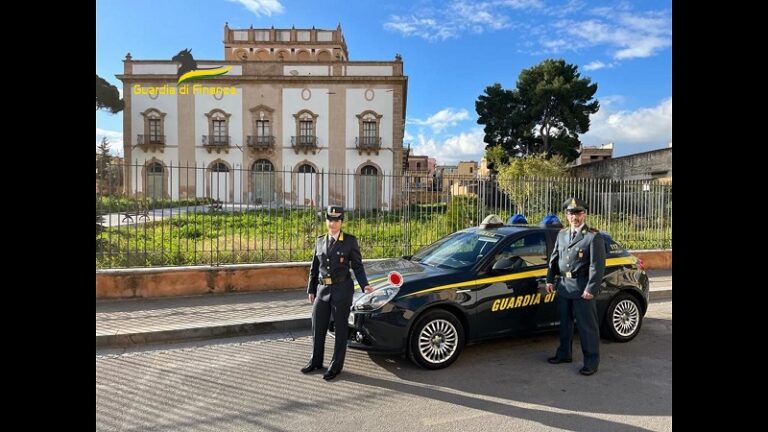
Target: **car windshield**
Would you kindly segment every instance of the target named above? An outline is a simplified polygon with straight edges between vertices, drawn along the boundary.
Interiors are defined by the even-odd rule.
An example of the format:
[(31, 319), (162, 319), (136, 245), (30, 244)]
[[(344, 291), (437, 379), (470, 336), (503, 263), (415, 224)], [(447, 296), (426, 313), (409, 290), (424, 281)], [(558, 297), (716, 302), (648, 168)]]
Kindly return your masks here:
[(487, 254), (503, 236), (492, 231), (461, 231), (447, 236), (420, 250), (410, 260), (429, 266), (452, 269), (465, 269), (471, 267), (483, 256)]

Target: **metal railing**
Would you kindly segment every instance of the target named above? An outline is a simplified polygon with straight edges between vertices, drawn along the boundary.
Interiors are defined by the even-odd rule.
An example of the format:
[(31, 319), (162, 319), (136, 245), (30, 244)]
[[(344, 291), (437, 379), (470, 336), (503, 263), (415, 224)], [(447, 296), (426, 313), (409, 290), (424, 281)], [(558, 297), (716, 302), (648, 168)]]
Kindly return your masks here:
[(317, 136), (305, 135), (298, 136), (291, 136), (291, 145), (296, 148), (313, 148), (317, 147)]
[(205, 146), (228, 146), (231, 141), (231, 136), (215, 135), (202, 135), (202, 144)]
[[(589, 206), (587, 224), (609, 233), (619, 243), (631, 249), (672, 248), (672, 185), (653, 181), (619, 181), (573, 178), (529, 178), (500, 183), (494, 179), (455, 176), (427, 177), (417, 187), (409, 174), (360, 175), (353, 172), (298, 172), (294, 167), (276, 171), (258, 163), (250, 167), (229, 166), (226, 171), (220, 163), (209, 166), (166, 165), (160, 172), (158, 166), (135, 163), (120, 167), (120, 176), (103, 167), (97, 174), (97, 247), (96, 260), (98, 268), (301, 261), (310, 260), (315, 238), (326, 231), (322, 211), (329, 204), (343, 205), (346, 210), (344, 230), (358, 237), (364, 258), (396, 257), (410, 254), (452, 232), (478, 224), (487, 214), (496, 213), (505, 220), (515, 213), (523, 213), (530, 222), (536, 224), (548, 213), (554, 212), (567, 224), (560, 207), (565, 198), (575, 195), (585, 200)], [(122, 187), (113, 184), (117, 179), (124, 179)], [(100, 178), (100, 172), (111, 173)]]
[(254, 136), (255, 135), (247, 135), (247, 146), (257, 148), (270, 148), (274, 146), (275, 142), (275, 136), (258, 135)]
[(137, 145), (152, 144), (165, 144), (165, 135), (155, 135), (137, 134)]
[(381, 147), (382, 137), (360, 136), (362, 137), (355, 137), (355, 146), (360, 149), (378, 149)]

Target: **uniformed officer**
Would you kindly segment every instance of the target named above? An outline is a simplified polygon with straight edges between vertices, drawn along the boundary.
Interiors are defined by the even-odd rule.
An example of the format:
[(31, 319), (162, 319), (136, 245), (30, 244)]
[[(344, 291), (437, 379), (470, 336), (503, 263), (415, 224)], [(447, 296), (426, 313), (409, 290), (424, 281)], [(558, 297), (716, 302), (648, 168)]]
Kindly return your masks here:
[(335, 323), (335, 340), (333, 357), (327, 371), (322, 377), (326, 380), (333, 380), (341, 371), (344, 364), (348, 332), (348, 318), (353, 298), (354, 286), (350, 272), (350, 268), (354, 271), (357, 281), (366, 293), (374, 290), (369, 284), (363, 267), (361, 254), (355, 236), (341, 232), (345, 210), (340, 206), (329, 206), (326, 211), (326, 223), (329, 233), (318, 237), (310, 270), (307, 292), (309, 301), (313, 304), (312, 320), (313, 342), (313, 350), (311, 360), (300, 372), (307, 373), (322, 368), (326, 335), (332, 313)]
[(599, 327), (595, 297), (599, 292), (605, 269), (605, 250), (603, 238), (597, 230), (588, 228), (585, 223), (587, 211), (587, 203), (577, 198), (568, 198), (563, 205), (570, 227), (562, 229), (558, 234), (549, 264), (546, 280), (547, 293), (553, 293), (555, 276), (560, 275), (557, 291), (558, 304), (560, 316), (560, 344), (554, 357), (547, 358), (549, 363), (555, 364), (572, 362), (573, 319), (576, 318), (585, 365), (578, 371), (583, 375), (591, 375), (597, 372), (599, 364)]

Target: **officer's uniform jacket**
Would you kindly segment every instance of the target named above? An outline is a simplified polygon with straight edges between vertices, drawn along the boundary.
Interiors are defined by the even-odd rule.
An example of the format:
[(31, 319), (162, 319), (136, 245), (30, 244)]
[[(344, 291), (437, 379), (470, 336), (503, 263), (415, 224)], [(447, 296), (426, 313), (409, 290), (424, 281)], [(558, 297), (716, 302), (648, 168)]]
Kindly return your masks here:
[(310, 275), (308, 283), (307, 294), (315, 294), (317, 298), (323, 301), (329, 301), (332, 295), (334, 301), (343, 299), (348, 295), (350, 300), (354, 291), (354, 286), (349, 269), (353, 270), (358, 283), (364, 293), (364, 287), (368, 285), (357, 240), (353, 235), (340, 232), (338, 237), (331, 249), (327, 251), (328, 234), (322, 235), (317, 238), (314, 256), (310, 269)]
[(585, 289), (594, 296), (598, 295), (604, 274), (606, 252), (603, 239), (597, 230), (587, 228), (586, 223), (571, 241), (571, 227), (565, 228), (558, 233), (553, 252), (550, 258), (548, 270), (546, 279), (547, 283), (553, 283), (556, 275), (560, 275), (560, 282), (558, 286), (558, 295), (568, 298), (579, 298)]

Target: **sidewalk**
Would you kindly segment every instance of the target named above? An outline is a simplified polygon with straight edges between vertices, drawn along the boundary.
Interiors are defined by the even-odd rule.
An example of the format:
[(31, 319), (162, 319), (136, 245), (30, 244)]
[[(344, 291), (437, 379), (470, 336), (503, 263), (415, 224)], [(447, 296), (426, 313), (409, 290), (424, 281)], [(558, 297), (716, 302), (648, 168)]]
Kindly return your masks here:
[[(96, 301), (96, 348), (127, 347), (160, 342), (174, 342), (269, 333), (293, 330), (307, 330), (311, 328), (311, 308), (304, 290), (227, 294), (223, 295), (146, 299), (104, 300)], [(651, 302), (672, 299), (672, 270), (649, 270), (648, 274), (650, 279)]]

